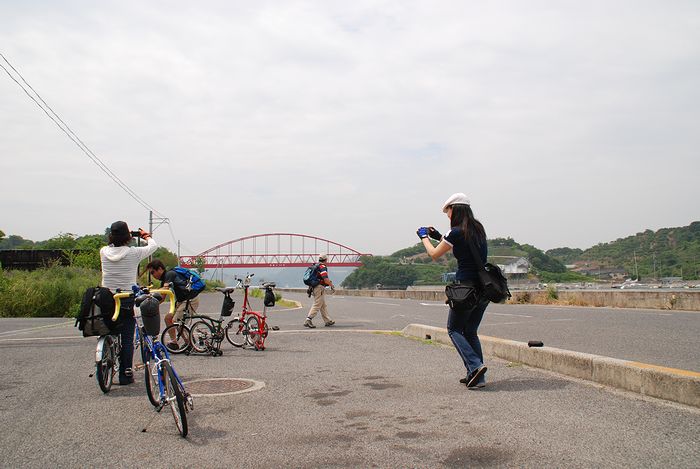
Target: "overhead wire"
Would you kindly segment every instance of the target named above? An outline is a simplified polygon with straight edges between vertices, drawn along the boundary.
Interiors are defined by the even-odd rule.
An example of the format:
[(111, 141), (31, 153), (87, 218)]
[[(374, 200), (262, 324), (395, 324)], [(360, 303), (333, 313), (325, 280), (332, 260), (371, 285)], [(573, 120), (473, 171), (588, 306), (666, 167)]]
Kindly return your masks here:
[(18, 81), (1, 62), (0, 66), (7, 74), (23, 91), (56, 125), (90, 159), (103, 172), (133, 199), (143, 207), (163, 218), (167, 218), (155, 209), (142, 198), (133, 190), (106, 165), (72, 130), (63, 120), (45, 101), (39, 94), (26, 80), (22, 75), (9, 61), (1, 52), (0, 56), (22, 81), (36, 96), (36, 98)]

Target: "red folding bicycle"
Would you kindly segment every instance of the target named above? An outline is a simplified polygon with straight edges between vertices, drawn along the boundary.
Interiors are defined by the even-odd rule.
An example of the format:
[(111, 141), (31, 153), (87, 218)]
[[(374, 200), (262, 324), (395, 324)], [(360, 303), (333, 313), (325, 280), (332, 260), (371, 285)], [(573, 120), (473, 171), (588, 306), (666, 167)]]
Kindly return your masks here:
[[(249, 301), (248, 291), (250, 286), (250, 282), (254, 274), (247, 274), (244, 280), (236, 278), (237, 282), (236, 288), (244, 288), (244, 296), (241, 314), (237, 325), (231, 320), (231, 327), (226, 329), (226, 339), (233, 345), (237, 347), (241, 347), (247, 344), (260, 351), (265, 349), (265, 340), (268, 336), (269, 328), (267, 322), (266, 309), (268, 305), (266, 301), (262, 312), (253, 311)], [(261, 285), (266, 293), (271, 291), (277, 284), (270, 282), (265, 282)]]

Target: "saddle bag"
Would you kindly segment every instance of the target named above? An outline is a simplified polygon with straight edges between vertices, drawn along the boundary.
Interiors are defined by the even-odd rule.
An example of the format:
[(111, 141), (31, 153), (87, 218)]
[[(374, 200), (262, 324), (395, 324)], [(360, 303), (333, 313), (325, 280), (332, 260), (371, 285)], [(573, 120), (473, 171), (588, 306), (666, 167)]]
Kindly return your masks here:
[(82, 299), (79, 313), (76, 319), (75, 326), (83, 333), (83, 337), (100, 336), (115, 333), (118, 328), (119, 324), (113, 322), (111, 318), (114, 313), (115, 302), (112, 293), (107, 287), (89, 287), (85, 292)]

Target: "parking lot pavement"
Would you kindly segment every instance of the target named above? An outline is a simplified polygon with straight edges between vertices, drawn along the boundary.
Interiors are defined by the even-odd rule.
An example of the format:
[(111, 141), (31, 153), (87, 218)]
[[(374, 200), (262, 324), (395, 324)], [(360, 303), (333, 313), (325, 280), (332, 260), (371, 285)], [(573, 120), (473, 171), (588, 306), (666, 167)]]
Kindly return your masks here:
[[(78, 332), (59, 320), (51, 327), (10, 335), (3, 319), (0, 323), (0, 368), (2, 399), (0, 418), (0, 465), (7, 467), (83, 466), (160, 467), (513, 467), (696, 467), (700, 456), (700, 411), (621, 392), (489, 358), (488, 387), (471, 392), (457, 382), (464, 373), (454, 349), (394, 335), (322, 328), (311, 331), (283, 331), (271, 333), (263, 353), (224, 345), (224, 357), (178, 356), (172, 361), (186, 381), (210, 378), (242, 378), (265, 382), (262, 389), (244, 394), (195, 398), (195, 409), (190, 415), (190, 436), (180, 439), (171, 416), (165, 412), (156, 416), (145, 434), (140, 431), (154, 414), (146, 398), (140, 373), (136, 385), (115, 388), (107, 395), (100, 393), (92, 373), (95, 339), (67, 338)], [(33, 340), (52, 335), (55, 339)]]

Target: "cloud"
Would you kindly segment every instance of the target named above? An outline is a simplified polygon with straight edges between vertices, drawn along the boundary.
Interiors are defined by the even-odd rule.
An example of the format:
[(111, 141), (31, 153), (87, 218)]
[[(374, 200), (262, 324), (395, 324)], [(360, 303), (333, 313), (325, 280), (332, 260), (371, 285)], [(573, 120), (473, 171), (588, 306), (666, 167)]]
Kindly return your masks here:
[[(648, 228), (683, 225), (697, 219), (698, 128), (698, 9), (693, 2), (623, 2), (619, 3), (480, 2), (287, 2), (146, 3), (6, 2), (0, 5), (7, 26), (0, 34), (2, 51), (78, 134), (141, 197), (172, 219), (175, 235), (195, 252), (244, 235), (289, 230), (329, 238), (362, 250), (386, 254), (413, 242), (416, 225), (447, 223), (439, 208), (449, 193), (467, 191), (490, 235), (509, 236), (545, 249), (560, 246), (586, 247)], [(4, 145), (0, 169), (6, 175), (1, 204), (3, 231), (41, 240), (63, 231), (94, 234), (118, 217), (147, 222), (145, 211), (105, 177), (9, 79), (0, 79), (0, 120)], [(25, 213), (30, 206), (39, 216)]]

